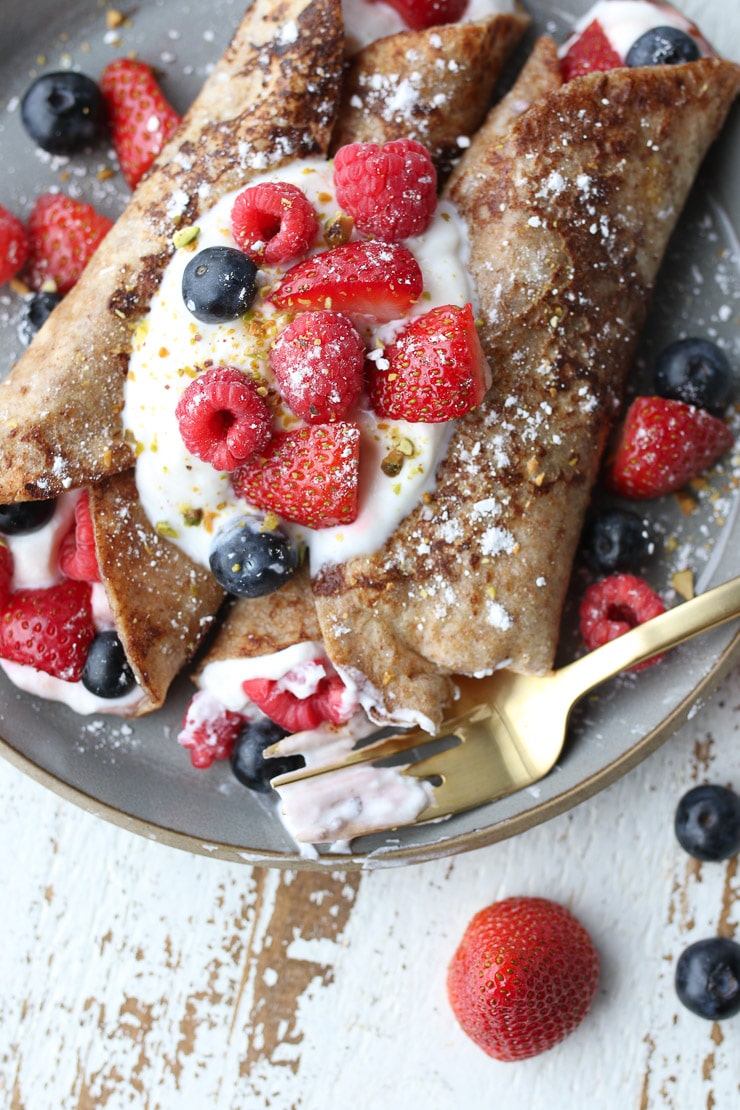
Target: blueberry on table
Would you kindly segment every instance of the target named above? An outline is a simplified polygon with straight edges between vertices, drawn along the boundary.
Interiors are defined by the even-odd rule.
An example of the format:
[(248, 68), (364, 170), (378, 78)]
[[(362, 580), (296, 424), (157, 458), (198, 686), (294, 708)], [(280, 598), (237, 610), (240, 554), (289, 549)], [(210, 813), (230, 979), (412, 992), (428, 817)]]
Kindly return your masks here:
[(672, 26), (660, 26), (648, 30), (633, 43), (626, 56), (626, 65), (630, 67), (665, 65), (672, 65), (697, 60), (700, 56), (700, 49), (695, 39), (685, 32)]
[(654, 545), (647, 522), (635, 512), (618, 508), (610, 508), (597, 513), (587, 522), (582, 539), (582, 547), (588, 563), (594, 571), (610, 573), (617, 570), (637, 570), (652, 552)]
[(228, 246), (212, 246), (199, 251), (188, 263), (184, 271), (182, 281), (182, 294), (187, 310), (200, 321), (206, 323), (220, 323), (236, 319), (245, 313), (253, 302), (257, 292), (257, 268), (248, 256), (241, 251)]
[(715, 343), (702, 338), (690, 337), (673, 342), (662, 351), (656, 360), (654, 378), (656, 393), (665, 398), (681, 401), (714, 413), (721, 413), (731, 398), (733, 387), (733, 372), (727, 356)]
[(46, 73), (35, 80), (24, 95), (21, 104), (21, 119), (28, 134), (39, 147), (52, 154), (71, 154), (93, 145), (103, 136), (106, 123), (106, 111), (104, 99), (98, 86), (92, 79), (81, 73), (70, 71)]
[(265, 759), (263, 753), (270, 746), (289, 734), (281, 726), (265, 717), (249, 723), (239, 734), (234, 745), (230, 759), (232, 772), (239, 782), (251, 790), (260, 793), (267, 793), (271, 792), (270, 780), (281, 774), (300, 768), (305, 764), (302, 756), (288, 756)]
[(45, 322), (55, 307), (63, 299), (61, 294), (49, 291), (41, 291), (31, 295), (26, 304), (21, 327), (22, 336), (25, 342), (29, 343)]
[(7, 535), (18, 535), (34, 532), (40, 529), (53, 517), (56, 502), (53, 498), (39, 501), (31, 501), (0, 505), (0, 533)]
[(712, 1021), (731, 1017), (740, 1012), (740, 945), (728, 938), (718, 937), (699, 941), (689, 946), (678, 959), (675, 975), (675, 988), (680, 1001), (694, 1014)]
[(239, 597), (256, 598), (273, 592), (282, 586), (297, 570), (300, 559), (298, 549), (281, 529), (265, 527), (265, 518), (256, 515), (236, 517), (217, 534), (212, 544), (209, 560), (211, 571), (218, 582), (228, 593)]
[(83, 671), (81, 681), (86, 688), (97, 697), (108, 699), (123, 697), (135, 687), (136, 681), (119, 638), (115, 631), (104, 631), (97, 634), (91, 645)]
[(731, 858), (740, 850), (740, 797), (732, 790), (721, 785), (703, 784), (688, 791), (679, 801), (674, 818), (675, 835), (684, 850), (697, 859), (705, 861), (718, 861)]

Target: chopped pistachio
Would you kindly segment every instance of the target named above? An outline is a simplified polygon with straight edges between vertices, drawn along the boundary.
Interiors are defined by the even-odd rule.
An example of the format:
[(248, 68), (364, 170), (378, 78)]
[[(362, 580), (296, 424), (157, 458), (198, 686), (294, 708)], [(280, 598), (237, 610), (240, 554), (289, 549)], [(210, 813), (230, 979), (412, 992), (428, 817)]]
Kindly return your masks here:
[(200, 228), (196, 225), (190, 225), (179, 229), (173, 234), (172, 241), (176, 249), (180, 249), (193, 244), (200, 234)]
[(156, 530), (158, 534), (164, 537), (173, 539), (177, 538), (178, 534), (177, 530), (167, 523), (168, 522), (160, 521), (156, 523)]
[(394, 448), (385, 457), (380, 464), (382, 472), (389, 477), (395, 477), (401, 472), (405, 459), (404, 455), (399, 450)]

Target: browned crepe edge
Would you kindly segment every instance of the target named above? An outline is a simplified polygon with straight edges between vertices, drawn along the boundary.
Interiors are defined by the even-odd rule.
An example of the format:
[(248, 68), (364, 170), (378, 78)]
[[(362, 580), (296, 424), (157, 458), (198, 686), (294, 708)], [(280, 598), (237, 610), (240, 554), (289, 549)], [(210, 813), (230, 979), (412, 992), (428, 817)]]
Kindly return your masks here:
[[(481, 337), (495, 380), (483, 405), (459, 423), (430, 499), (411, 513), (378, 553), (321, 570), (313, 583), (329, 658), (352, 677), (383, 720), (411, 708), (437, 726), (453, 693), (452, 673), (481, 674), (503, 665), (525, 672), (544, 673), (552, 666), (573, 558), (609, 424), (618, 406), (664, 249), (706, 150), (719, 131), (740, 85), (740, 67), (713, 58), (684, 65), (593, 74), (548, 93), (517, 117), (503, 136), (495, 126), (474, 139), (448, 192), (471, 230), (471, 270), (481, 302)], [(501, 527), (510, 538), (509, 553), (491, 547), (491, 527)], [(591, 201), (576, 180), (579, 171), (590, 178)], [(475, 510), (494, 499), (499, 515)], [(595, 402), (590, 412), (581, 401), (583, 387)], [(638, 218), (624, 219), (630, 204)]]
[[(418, 140), (428, 148), (442, 177), (461, 154), (460, 141), (473, 134), (485, 118), (504, 65), (531, 22), (525, 14), (502, 14), (478, 21), (442, 25), (416, 32), (403, 32), (369, 44), (350, 59), (344, 83), (340, 116), (331, 144), (332, 153), (342, 145), (357, 141), (357, 135), (379, 144), (401, 137)], [(413, 104), (407, 101), (413, 89)]]

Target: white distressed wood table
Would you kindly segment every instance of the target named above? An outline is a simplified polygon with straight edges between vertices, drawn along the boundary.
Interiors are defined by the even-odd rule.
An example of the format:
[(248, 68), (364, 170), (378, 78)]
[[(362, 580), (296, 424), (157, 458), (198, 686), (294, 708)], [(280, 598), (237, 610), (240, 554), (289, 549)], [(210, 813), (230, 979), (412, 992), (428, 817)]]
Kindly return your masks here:
[[(718, 781), (740, 787), (740, 669), (735, 670), (689, 724), (637, 769), (580, 807), (516, 838), (469, 854), (403, 869), (348, 873), (284, 872), (188, 855), (113, 827), (61, 800), (4, 763), (0, 764), (0, 885), (5, 899), (0, 928), (0, 1104), (13, 1110), (172, 1110), (329, 1109), (356, 1106), (368, 1110), (458, 1110), (462, 1107), (549, 1110), (729, 1110), (740, 1105), (740, 1018), (716, 1024), (695, 1017), (679, 1005), (672, 986), (675, 961), (686, 944), (705, 935), (736, 935), (740, 921), (738, 861), (701, 865), (684, 854), (673, 836), (673, 811), (680, 794), (699, 781)], [(568, 904), (591, 932), (602, 957), (602, 975), (594, 1007), (579, 1031), (549, 1053), (518, 1064), (502, 1064), (487, 1057), (460, 1032), (445, 999), (445, 967), (471, 914), (490, 901), (520, 892), (546, 896)]]

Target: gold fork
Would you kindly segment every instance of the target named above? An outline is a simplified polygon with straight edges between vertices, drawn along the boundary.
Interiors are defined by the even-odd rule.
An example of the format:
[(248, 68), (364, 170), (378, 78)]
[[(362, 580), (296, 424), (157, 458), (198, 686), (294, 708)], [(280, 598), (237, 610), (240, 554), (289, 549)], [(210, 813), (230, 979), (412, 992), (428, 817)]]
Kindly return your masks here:
[[(415, 817), (414, 824), (451, 815), (486, 803), (536, 783), (553, 768), (563, 748), (569, 716), (577, 701), (597, 685), (621, 671), (740, 615), (740, 577), (735, 578), (671, 609), (558, 670), (539, 677), (500, 671), (485, 679), (463, 681), (457, 716), (445, 722), (435, 735), (416, 729), (364, 743), (330, 765), (306, 767), (272, 779), (275, 788), (320, 777), (359, 764), (377, 763), (409, 752), (409, 762), (398, 768), (399, 773), (432, 782), (434, 799)], [(455, 745), (425, 758), (424, 749), (449, 737)], [(281, 754), (280, 742), (265, 751), (265, 757)]]

